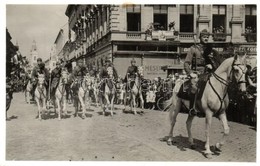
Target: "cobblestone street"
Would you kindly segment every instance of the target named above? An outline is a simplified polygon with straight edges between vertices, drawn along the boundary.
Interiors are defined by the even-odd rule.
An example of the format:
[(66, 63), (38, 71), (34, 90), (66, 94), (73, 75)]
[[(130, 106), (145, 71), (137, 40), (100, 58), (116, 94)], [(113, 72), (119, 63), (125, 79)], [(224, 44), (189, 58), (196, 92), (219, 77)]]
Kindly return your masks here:
[[(162, 112), (149, 110), (145, 110), (144, 116), (123, 113), (117, 104), (114, 117), (100, 115), (100, 110), (93, 106), (87, 112), (90, 116), (85, 119), (70, 117), (60, 121), (56, 118), (50, 118), (40, 121), (36, 119), (37, 113), (37, 107), (33, 104), (25, 104), (24, 93), (15, 93), (8, 115), (12, 119), (6, 122), (6, 160), (34, 160), (39, 161), (43, 160), (52, 161), (77, 161), (82, 160), (91, 161), (217, 161), (226, 162), (230, 161), (235, 162), (256, 162), (256, 131), (249, 126), (231, 122), (229, 122), (230, 128), (230, 133), (220, 155), (214, 155), (210, 160), (204, 157), (202, 153), (204, 145), (205, 135), (204, 131), (205, 125), (205, 118), (196, 118), (193, 123), (192, 131), (197, 147), (193, 150), (189, 148), (186, 130), (186, 114), (179, 114), (174, 132), (174, 143), (172, 147), (160, 140), (168, 134), (170, 125), (168, 117), (168, 112)], [(223, 130), (219, 120), (214, 118), (212, 122), (212, 126), (210, 142), (212, 146), (221, 139)], [(72, 115), (74, 112), (72, 105), (68, 105), (68, 110)]]

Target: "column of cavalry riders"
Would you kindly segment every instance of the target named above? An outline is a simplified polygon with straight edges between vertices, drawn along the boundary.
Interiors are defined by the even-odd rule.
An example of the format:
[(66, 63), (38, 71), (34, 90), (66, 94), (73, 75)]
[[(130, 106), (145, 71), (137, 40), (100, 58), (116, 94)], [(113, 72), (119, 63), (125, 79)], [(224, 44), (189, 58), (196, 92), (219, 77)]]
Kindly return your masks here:
[[(206, 82), (210, 72), (214, 71), (220, 64), (220, 58), (218, 52), (211, 47), (208, 43), (209, 32), (205, 29), (200, 32), (200, 43), (196, 44), (192, 46), (187, 54), (184, 64), (184, 69), (190, 79), (182, 85), (178, 93), (178, 97), (184, 99), (190, 100), (190, 109), (189, 113), (194, 115), (198, 114), (194, 108), (194, 101), (200, 98), (202, 94)], [(88, 68), (84, 66), (83, 60), (78, 60), (77, 65), (72, 72), (71, 75), (70, 87), (73, 93), (73, 96), (77, 95), (78, 88), (85, 75), (89, 75), (95, 77), (99, 76), (100, 82), (100, 90), (101, 94), (104, 90), (104, 83), (102, 79), (108, 78), (107, 67), (113, 67), (114, 82), (118, 82), (118, 75), (116, 70), (113, 66), (112, 62), (108, 58), (105, 60), (105, 64), (100, 71), (99, 75), (94, 71), (89, 71)], [(69, 71), (66, 66), (68, 65), (63, 62), (58, 61), (56, 64), (56, 68), (50, 73), (46, 68), (41, 58), (37, 58), (37, 63), (32, 72), (31, 81), (33, 85), (32, 92), (33, 99), (34, 97), (34, 92), (37, 84), (37, 80), (38, 74), (45, 74), (45, 85), (48, 90), (50, 85), (50, 94), (49, 98), (54, 102), (55, 94), (54, 96), (61, 74), (62, 70), (67, 69), (65, 70)], [(126, 91), (129, 92), (134, 83), (133, 81), (138, 73), (138, 68), (135, 59), (131, 59), (131, 64), (128, 68), (124, 80)], [(200, 78), (198, 84), (198, 90), (194, 92), (190, 89), (194, 84), (191, 80), (198, 76), (198, 74)]]

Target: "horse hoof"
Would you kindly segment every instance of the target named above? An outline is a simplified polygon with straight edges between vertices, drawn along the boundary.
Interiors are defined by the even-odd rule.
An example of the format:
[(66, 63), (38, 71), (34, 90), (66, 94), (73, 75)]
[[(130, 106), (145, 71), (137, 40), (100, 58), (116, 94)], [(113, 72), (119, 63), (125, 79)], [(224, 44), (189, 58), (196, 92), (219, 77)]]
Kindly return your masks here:
[(169, 140), (167, 142), (168, 147), (169, 146), (173, 145), (173, 141)]
[(190, 147), (192, 149), (196, 149), (196, 147), (193, 143)]
[(205, 153), (205, 157), (208, 159), (212, 159), (212, 154), (210, 153)]
[(215, 148), (214, 146), (215, 150), (215, 151), (219, 152), (223, 151), (221, 149), (221, 144), (220, 143), (216, 143)]

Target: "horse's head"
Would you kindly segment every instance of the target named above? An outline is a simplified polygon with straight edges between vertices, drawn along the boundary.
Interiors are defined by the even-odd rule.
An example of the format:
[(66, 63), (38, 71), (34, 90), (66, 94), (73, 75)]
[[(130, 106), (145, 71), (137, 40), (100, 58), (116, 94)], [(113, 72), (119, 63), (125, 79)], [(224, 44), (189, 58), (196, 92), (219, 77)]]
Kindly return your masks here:
[(38, 84), (41, 88), (44, 84), (45, 82), (45, 75), (43, 74), (38, 74)]
[(64, 84), (67, 84), (68, 80), (68, 72), (65, 70), (64, 69), (61, 73), (61, 79)]
[(88, 74), (84, 76), (83, 81), (84, 82), (86, 86), (90, 86), (92, 82), (92, 79), (91, 78)]
[(138, 66), (138, 75), (141, 77), (143, 77), (144, 74), (143, 73), (144, 69), (143, 66)]
[(234, 58), (234, 62), (233, 62), (231, 71), (232, 73), (232, 81), (233, 81), (237, 84), (238, 84), (239, 87), (238, 87), (241, 92), (246, 92), (246, 79), (245, 75), (247, 71), (247, 68), (245, 64), (245, 56), (241, 56), (237, 55)]
[(108, 67), (107, 70), (107, 71), (109, 78), (113, 78), (113, 68), (112, 67)]

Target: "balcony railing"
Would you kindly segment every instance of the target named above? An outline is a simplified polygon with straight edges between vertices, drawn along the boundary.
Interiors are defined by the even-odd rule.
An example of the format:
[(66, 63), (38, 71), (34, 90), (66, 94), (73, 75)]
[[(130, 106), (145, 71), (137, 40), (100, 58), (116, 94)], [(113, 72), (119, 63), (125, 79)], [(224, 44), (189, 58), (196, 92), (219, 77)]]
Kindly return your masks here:
[(180, 32), (179, 36), (179, 40), (194, 40), (194, 33), (186, 32), (188, 33), (184, 32)]
[(141, 33), (139, 32), (127, 32), (126, 34), (126, 38), (131, 39), (141, 39)]
[(174, 31), (169, 31), (159, 30), (157, 31), (152, 31), (151, 39), (154, 40), (173, 40), (177, 39), (177, 37), (179, 36), (175, 35)]
[(226, 41), (226, 38), (227, 34), (225, 33), (213, 33), (212, 36), (214, 41)]
[(256, 41), (257, 38), (256, 33), (247, 33), (246, 35), (245, 33), (246, 41), (249, 42), (256, 42), (257, 40)]

